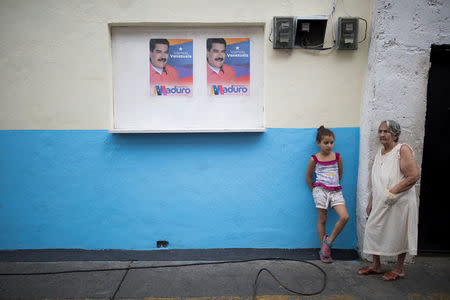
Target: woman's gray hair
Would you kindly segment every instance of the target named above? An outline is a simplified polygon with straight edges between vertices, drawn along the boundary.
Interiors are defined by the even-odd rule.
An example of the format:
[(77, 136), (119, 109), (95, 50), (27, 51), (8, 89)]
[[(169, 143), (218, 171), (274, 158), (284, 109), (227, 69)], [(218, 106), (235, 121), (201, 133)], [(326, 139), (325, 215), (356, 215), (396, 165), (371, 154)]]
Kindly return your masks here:
[(398, 142), (399, 137), (401, 133), (401, 128), (399, 123), (393, 120), (386, 120), (380, 123), (386, 123), (387, 126), (390, 133), (396, 137), (393, 141)]

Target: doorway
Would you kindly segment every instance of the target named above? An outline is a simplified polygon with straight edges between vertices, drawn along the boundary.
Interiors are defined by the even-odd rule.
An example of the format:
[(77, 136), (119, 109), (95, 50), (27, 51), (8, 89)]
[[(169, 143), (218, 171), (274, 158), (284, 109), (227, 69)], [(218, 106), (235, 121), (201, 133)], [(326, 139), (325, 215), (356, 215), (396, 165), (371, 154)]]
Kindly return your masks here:
[(449, 137), (450, 89), (449, 79), (450, 75), (450, 45), (431, 45), (430, 65), (427, 95), (427, 107), (425, 123), (425, 133), (422, 168), (420, 192), (419, 223), (419, 232), (418, 247), (419, 253), (450, 253), (450, 238), (448, 238), (448, 230), (450, 226), (450, 197), (446, 190), (449, 183), (449, 166), (450, 148)]

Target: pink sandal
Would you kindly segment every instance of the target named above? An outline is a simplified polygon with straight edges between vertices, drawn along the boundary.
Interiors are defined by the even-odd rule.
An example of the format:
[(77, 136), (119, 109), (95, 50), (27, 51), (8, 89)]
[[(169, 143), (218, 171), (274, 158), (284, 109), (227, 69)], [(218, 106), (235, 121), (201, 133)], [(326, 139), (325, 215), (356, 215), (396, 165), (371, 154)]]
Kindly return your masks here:
[(331, 257), (327, 257), (323, 255), (322, 251), (319, 251), (319, 256), (321, 261), (325, 263), (332, 263), (332, 261)]
[(319, 253), (321, 261), (326, 263), (330, 263), (332, 262), (331, 253), (331, 246), (326, 240), (326, 236), (327, 238), (326, 234), (323, 239), (322, 245), (321, 249)]

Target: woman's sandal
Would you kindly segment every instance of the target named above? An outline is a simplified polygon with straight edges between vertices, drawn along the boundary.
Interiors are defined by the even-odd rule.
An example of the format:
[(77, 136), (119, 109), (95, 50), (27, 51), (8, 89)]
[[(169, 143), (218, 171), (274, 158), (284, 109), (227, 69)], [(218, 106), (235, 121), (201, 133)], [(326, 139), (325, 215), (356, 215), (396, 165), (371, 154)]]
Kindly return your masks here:
[(388, 271), (382, 276), (382, 280), (387, 281), (392, 281), (404, 278), (405, 276), (405, 274), (403, 273), (397, 273), (392, 271)]
[(371, 266), (367, 266), (367, 267), (362, 268), (358, 270), (357, 274), (360, 275), (367, 275), (380, 274), (383, 272), (379, 271), (380, 272), (373, 270)]

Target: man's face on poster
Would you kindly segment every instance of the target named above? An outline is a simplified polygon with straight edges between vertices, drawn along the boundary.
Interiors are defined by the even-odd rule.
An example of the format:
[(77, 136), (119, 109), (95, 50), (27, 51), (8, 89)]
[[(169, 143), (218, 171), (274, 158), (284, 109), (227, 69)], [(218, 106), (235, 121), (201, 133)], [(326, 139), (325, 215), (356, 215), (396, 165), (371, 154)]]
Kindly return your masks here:
[(165, 44), (155, 44), (155, 47), (153, 51), (150, 51), (150, 59), (153, 66), (157, 68), (163, 69), (165, 66), (168, 60), (169, 47)]
[(221, 43), (212, 43), (211, 49), (207, 52), (207, 59), (209, 64), (213, 67), (217, 68), (221, 68), (225, 60), (225, 45)]

